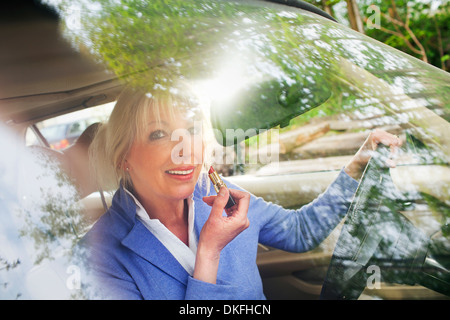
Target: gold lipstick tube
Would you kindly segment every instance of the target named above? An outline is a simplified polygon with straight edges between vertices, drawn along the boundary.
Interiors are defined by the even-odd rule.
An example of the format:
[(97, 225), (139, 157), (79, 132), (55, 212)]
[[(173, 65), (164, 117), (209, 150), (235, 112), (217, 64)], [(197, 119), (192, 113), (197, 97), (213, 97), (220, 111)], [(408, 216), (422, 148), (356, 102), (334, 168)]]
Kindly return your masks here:
[[(213, 184), (216, 193), (219, 193), (220, 188), (224, 187), (227, 188), (227, 187), (223, 181), (214, 169), (211, 167), (208, 173), (209, 177)], [(225, 207), (225, 208), (229, 208), (235, 205), (236, 203), (230, 193), (228, 201)]]

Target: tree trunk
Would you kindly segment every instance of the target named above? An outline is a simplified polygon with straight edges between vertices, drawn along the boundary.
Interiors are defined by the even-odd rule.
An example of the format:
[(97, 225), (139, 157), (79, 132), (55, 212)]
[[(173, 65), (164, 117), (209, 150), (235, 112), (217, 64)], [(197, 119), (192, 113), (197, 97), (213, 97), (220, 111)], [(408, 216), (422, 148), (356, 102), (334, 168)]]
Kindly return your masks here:
[(359, 32), (364, 33), (364, 30), (362, 20), (360, 15), (359, 8), (356, 2), (356, 0), (346, 0), (347, 4), (348, 15), (351, 28)]
[(323, 10), (331, 16), (334, 17), (334, 13), (331, 5), (327, 4), (327, 1), (326, 0), (322, 0), (322, 2)]

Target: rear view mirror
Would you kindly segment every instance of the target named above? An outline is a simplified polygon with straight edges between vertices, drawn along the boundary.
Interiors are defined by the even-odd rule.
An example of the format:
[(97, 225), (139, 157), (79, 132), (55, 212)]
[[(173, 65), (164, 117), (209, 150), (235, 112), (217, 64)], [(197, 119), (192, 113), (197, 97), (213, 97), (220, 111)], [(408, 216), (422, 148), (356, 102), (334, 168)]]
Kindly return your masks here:
[(331, 97), (331, 89), (326, 87), (303, 87), (297, 83), (289, 85), (284, 81), (279, 81), (275, 78), (270, 81), (259, 83), (252, 86), (241, 89), (233, 95), (224, 99), (217, 100), (213, 100), (210, 113), (212, 126), (215, 130), (216, 140), (224, 146), (229, 146), (240, 142), (248, 138), (257, 134), (262, 130), (266, 130), (278, 126), (284, 127), (288, 125), (291, 119), (312, 109), (321, 105)]

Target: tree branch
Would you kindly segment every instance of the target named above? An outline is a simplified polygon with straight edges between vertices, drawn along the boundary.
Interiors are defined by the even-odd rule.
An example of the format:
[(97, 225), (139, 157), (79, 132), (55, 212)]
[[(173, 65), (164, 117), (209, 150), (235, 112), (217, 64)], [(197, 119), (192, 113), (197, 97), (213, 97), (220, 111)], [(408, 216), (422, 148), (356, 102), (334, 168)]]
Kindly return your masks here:
[[(381, 12), (381, 15), (387, 20), (392, 23), (397, 31), (393, 31), (386, 28), (380, 26), (380, 30), (387, 33), (394, 35), (401, 38), (405, 43), (411, 51), (421, 56), (423, 61), (428, 62), (428, 61), (425, 49), (409, 26), (410, 20), (410, 7), (408, 7), (407, 12), (406, 22), (400, 21), (394, 17), (398, 17), (398, 13), (395, 6), (389, 11), (390, 15), (384, 14), (386, 13)], [(399, 27), (404, 28), (414, 43), (419, 49), (418, 50), (402, 32), (401, 34)]]
[(414, 42), (419, 48), (422, 56), (422, 60), (428, 63), (428, 61), (425, 49), (418, 39), (417, 38), (414, 33), (410, 28), (409, 26), (410, 18), (410, 7), (408, 7), (407, 10), (407, 15), (406, 19), (405, 28), (411, 37)]

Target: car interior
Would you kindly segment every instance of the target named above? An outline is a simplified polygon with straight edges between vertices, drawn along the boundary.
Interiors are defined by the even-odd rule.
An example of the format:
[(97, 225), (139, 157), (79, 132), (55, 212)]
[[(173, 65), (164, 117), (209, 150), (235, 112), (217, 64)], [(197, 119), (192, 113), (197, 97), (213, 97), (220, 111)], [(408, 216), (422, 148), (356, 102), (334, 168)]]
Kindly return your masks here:
[[(250, 48), (269, 60), (251, 56), (242, 59), (253, 67), (243, 73), (242, 78), (257, 79), (256, 83), (228, 93), (226, 99), (211, 100), (210, 120), (215, 130), (218, 145), (236, 156), (244, 152), (248, 159), (215, 167), (229, 180), (258, 196), (289, 208), (297, 208), (312, 201), (329, 185), (374, 128), (380, 127), (402, 138), (405, 147), (397, 169), (389, 171), (374, 157), (366, 169), (348, 216), (318, 248), (306, 253), (291, 253), (260, 245), (257, 260), (267, 299), (447, 299), (450, 295), (449, 195), (450, 177), (450, 113), (449, 76), (396, 53), (377, 53), (377, 44), (367, 43), (367, 56), (384, 56), (398, 62), (398, 66), (384, 65), (365, 66), (352, 46), (362, 40), (346, 29), (333, 29), (337, 22), (322, 11), (302, 1), (242, 1), (243, 5), (255, 11), (255, 26), (247, 31), (255, 43), (246, 44), (246, 31), (234, 34), (222, 45), (243, 55)], [(110, 190), (96, 190), (84, 175), (90, 176), (88, 164), (78, 171), (64, 158), (81, 165), (84, 152), (76, 148), (76, 143), (62, 150), (53, 150), (42, 132), (43, 124), (58, 117), (106, 106), (111, 109), (128, 76), (134, 77), (133, 69), (120, 74), (98, 62), (64, 35), (61, 25), (61, 12), (45, 2), (23, 1), (3, 1), (0, 5), (0, 42), (4, 48), (0, 54), (0, 117), (3, 127), (38, 158), (45, 152), (44, 164), (55, 158), (77, 191), (75, 211), (80, 210), (90, 226), (104, 213), (111, 201)], [(337, 74), (327, 59), (317, 63), (318, 56), (333, 57), (330, 42), (345, 52), (331, 59), (344, 71)], [(304, 54), (294, 45), (295, 31), (311, 36), (314, 47), (307, 40)], [(39, 297), (48, 297), (40, 291), (38, 277), (54, 277), (48, 270), (38, 270), (30, 282)], [(273, 52), (266, 52), (260, 41), (271, 42), (283, 37), (291, 47), (273, 46)], [(279, 156), (280, 162), (251, 163), (248, 158), (264, 159), (262, 153)], [(259, 21), (264, 15), (257, 13), (267, 7), (274, 18), (267, 25)], [(284, 21), (306, 23), (302, 31), (288, 28)], [(242, 129), (245, 133), (229, 140), (226, 129)], [(43, 248), (38, 265), (51, 255), (50, 249), (35, 240)], [(343, 105), (343, 111), (333, 114), (334, 103)], [(29, 134), (33, 136), (35, 146), (26, 145)], [(322, 82), (308, 78), (308, 73), (323, 78)], [(375, 277), (380, 267), (384, 276), (381, 280)], [(257, 148), (254, 155), (252, 147), (262, 144), (269, 149)], [(67, 208), (56, 192), (52, 196)], [(432, 77), (436, 82), (423, 90)], [(48, 232), (43, 239), (56, 238)], [(270, 149), (273, 140), (277, 142), (276, 149)], [(79, 297), (71, 290), (69, 298)], [(264, 33), (271, 26), (277, 31)], [(8, 268), (15, 268), (10, 260)], [(316, 26), (323, 23), (323, 30)]]

